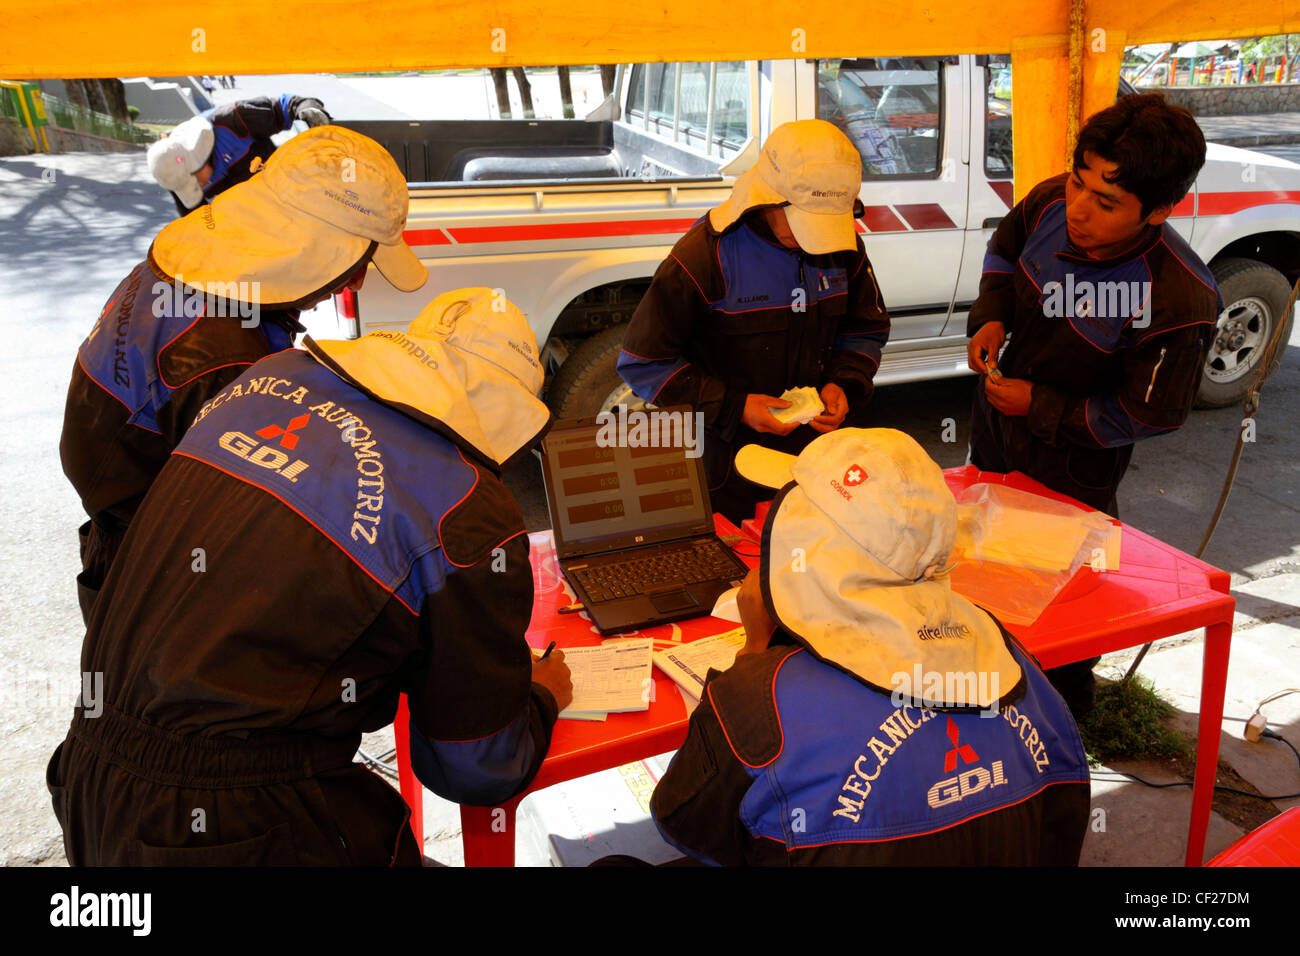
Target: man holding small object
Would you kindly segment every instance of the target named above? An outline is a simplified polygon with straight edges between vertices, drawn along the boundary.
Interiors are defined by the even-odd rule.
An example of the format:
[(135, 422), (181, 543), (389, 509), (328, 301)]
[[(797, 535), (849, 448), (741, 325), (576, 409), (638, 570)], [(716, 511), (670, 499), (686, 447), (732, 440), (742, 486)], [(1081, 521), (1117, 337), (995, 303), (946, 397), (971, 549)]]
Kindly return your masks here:
[[(989, 243), (979, 295), (968, 316), (969, 368), (987, 376), (976, 389), (971, 428), (971, 462), (981, 469), (1001, 473), (1020, 471), (1063, 494), (1117, 517), (1117, 489), (1138, 441), (1172, 432), (1183, 424), (1193, 404), (1221, 305), (1213, 275), (1166, 220), (1192, 185), (1205, 159), (1205, 141), (1192, 115), (1155, 94), (1129, 95), (1091, 117), (1079, 133), (1071, 172), (1040, 182), (1001, 222)], [(1079, 716), (1092, 706), (1094, 658), (1048, 673)]]
[[(818, 119), (786, 123), (771, 133), (755, 166), (736, 179), (731, 196), (690, 228), (658, 270), (629, 324), (617, 369), (640, 398), (656, 405), (688, 404), (705, 416), (704, 462), (712, 506), (737, 524), (753, 514), (755, 504), (771, 495), (735, 475), (731, 467), (736, 448), (754, 442), (796, 453), (817, 436), (839, 428), (849, 414), (866, 408), (890, 325), (876, 280), (854, 225), (862, 176), (861, 157), (850, 141), (834, 125)], [(793, 405), (783, 395), (796, 387), (815, 393), (795, 417), (780, 414)]]

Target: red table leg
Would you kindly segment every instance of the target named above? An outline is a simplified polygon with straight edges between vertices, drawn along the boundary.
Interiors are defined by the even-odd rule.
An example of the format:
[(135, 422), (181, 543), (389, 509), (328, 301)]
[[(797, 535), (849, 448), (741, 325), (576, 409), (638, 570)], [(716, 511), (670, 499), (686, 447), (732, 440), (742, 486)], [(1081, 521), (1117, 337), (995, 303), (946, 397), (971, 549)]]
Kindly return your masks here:
[(409, 713), (406, 695), (401, 693), (394, 722), (396, 761), (398, 766), (400, 791), (411, 810), (410, 825), (422, 855), (424, 851), (423, 832), (423, 787), (415, 776), (411, 766), (409, 740)]
[(1202, 866), (1216, 776), (1232, 627), (1230, 622), (1207, 626), (1204, 649), (1196, 766), (1185, 866)]
[(517, 807), (524, 795), (519, 795), (495, 807), (461, 805), (462, 835), (465, 866), (513, 866), (515, 861), (515, 817)]

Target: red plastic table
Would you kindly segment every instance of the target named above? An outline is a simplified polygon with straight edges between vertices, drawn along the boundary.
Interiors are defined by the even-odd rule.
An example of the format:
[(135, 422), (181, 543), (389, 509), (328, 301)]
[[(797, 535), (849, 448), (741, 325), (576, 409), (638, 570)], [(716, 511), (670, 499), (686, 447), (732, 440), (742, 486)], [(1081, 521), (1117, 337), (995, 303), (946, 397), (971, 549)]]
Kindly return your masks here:
[[(1124, 524), (1119, 569), (1100, 574), (1083, 567), (1033, 625), (1008, 627), (1046, 669), (1201, 627), (1206, 627), (1196, 770), (1186, 858), (1188, 867), (1202, 863), (1217, 762), (1234, 606), (1228, 574)], [(674, 682), (655, 668), (655, 692), (647, 712), (611, 714), (605, 722), (558, 720), (548, 755), (528, 790), (497, 807), (461, 807), (465, 865), (513, 865), (515, 846), (515, 809), (529, 792), (675, 749), (684, 743), (689, 715)], [(536, 600), (526, 640), (540, 650), (554, 639), (561, 648), (597, 644), (601, 638), (584, 614), (560, 616), (555, 610), (570, 602), (547, 534), (530, 536)], [(410, 767), (405, 699), (397, 713), (397, 750), (401, 791), (412, 808), (412, 827), (422, 847), (422, 790)], [(1071, 501), (1021, 474), (999, 475), (966, 466), (944, 472), (955, 495), (976, 482), (1003, 484), (1057, 500)], [(656, 649), (731, 629), (734, 625), (708, 616), (646, 630), (638, 635), (655, 639)], [(766, 506), (761, 506), (757, 519), (746, 521), (738, 554), (751, 566), (756, 563), (757, 535)], [(714, 520), (720, 534), (735, 534), (737, 529), (719, 515)]]

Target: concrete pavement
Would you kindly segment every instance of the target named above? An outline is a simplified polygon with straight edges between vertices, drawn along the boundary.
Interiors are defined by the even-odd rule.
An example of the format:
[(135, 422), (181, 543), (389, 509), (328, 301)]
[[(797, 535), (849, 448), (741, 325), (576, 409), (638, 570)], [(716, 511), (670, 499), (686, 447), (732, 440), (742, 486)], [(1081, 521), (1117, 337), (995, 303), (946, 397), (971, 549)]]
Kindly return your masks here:
[(1216, 116), (1196, 117), (1207, 141), (1244, 148), (1252, 148), (1269, 145), (1300, 143), (1300, 117), (1292, 113), (1269, 113), (1237, 116)]

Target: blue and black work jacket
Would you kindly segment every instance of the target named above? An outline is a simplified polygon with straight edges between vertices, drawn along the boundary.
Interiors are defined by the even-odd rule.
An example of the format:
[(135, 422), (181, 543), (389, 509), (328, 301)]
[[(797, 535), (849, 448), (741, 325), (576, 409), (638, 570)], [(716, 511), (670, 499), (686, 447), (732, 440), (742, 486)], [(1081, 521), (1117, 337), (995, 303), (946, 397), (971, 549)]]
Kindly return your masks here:
[(295, 348), (262, 360), (208, 399), (157, 479), (115, 564), (87, 635), (82, 661), (103, 675), (106, 704), (127, 716), (175, 734), (250, 739), (301, 734), (359, 745), (361, 735), (392, 723), (400, 691), (409, 695), (413, 768), (426, 786), (452, 801), (485, 805), (503, 801), (528, 783), (545, 757), (558, 708), (549, 690), (531, 683), (532, 658), (524, 636), (531, 615), (533, 587), (527, 535), (519, 508), (492, 464), (418, 409), (382, 404), (334, 368)]
[[(752, 393), (779, 396), (789, 388), (837, 383), (843, 388), (851, 408), (866, 406), (891, 324), (860, 238), (854, 250), (816, 256), (782, 246), (754, 210), (721, 234), (714, 230), (706, 216), (692, 226), (660, 266), (630, 321), (617, 365), (619, 373), (639, 397), (658, 406), (687, 404), (703, 414), (706, 431), (705, 462), (711, 487), (718, 487), (728, 476), (734, 449), (751, 442), (767, 444), (773, 436), (761, 436), (741, 423), (747, 396)], [(817, 436), (811, 429), (803, 428), (808, 441)]]
[(1071, 244), (1066, 227), (1065, 173), (1037, 185), (1002, 221), (989, 241), (978, 297), (968, 316), (968, 336), (990, 321), (1002, 322), (1009, 337), (998, 366), (1004, 377), (1033, 382), (1028, 416), (1005, 416), (990, 406), (982, 390), (977, 388), (972, 443), (995, 442), (1006, 471), (1022, 470), (1061, 492), (1103, 507), (1124, 473), (1134, 442), (1172, 432), (1183, 424), (1193, 404), (1222, 304), (1213, 275), (1169, 223), (1147, 228), (1135, 247), (1109, 260), (1090, 259)]
[[(273, 98), (265, 96), (246, 99), (212, 108), (202, 113), (213, 125), (214, 145), (209, 159), (213, 167), (208, 183), (203, 187), (204, 202), (208, 202), (230, 187), (247, 180), (251, 174), (250, 165), (255, 158), (266, 161), (277, 147), (271, 137), (290, 128), (303, 108), (312, 107), (325, 111), (320, 99), (285, 94)], [(183, 216), (191, 211), (173, 194), (179, 215)]]
[(81, 344), (71, 377), (60, 444), (63, 469), (81, 499), (85, 511), (104, 532), (124, 532), (146, 492), (203, 404), (256, 361), (292, 345), (295, 332), (301, 331), (296, 311), (253, 310), (248, 304), (207, 297), (178, 284), (150, 259), (137, 265), (111, 294), (88, 338)]
[[(896, 706), (889, 689), (875, 688), (796, 645), (779, 644), (760, 654), (740, 656), (726, 673), (711, 673), (701, 703), (692, 716), (687, 739), (652, 795), (652, 813), (665, 839), (701, 861), (721, 865), (1077, 865), (1089, 813), (1089, 775), (1082, 744), (1068, 709), (1040, 671), (1003, 630), (1003, 635), (1025, 676), (1016, 688), (1007, 689), (995, 711), (944, 711), (910, 705)], [(938, 679), (980, 680), (972, 675), (940, 675)]]

